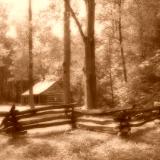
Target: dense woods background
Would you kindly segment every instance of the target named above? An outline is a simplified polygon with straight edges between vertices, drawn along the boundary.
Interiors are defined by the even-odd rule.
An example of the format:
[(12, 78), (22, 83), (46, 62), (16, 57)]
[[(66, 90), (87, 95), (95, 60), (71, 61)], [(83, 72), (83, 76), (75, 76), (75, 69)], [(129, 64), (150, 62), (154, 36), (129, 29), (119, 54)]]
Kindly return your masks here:
[[(88, 96), (94, 100), (94, 95), (85, 95), (85, 76), (89, 79), (90, 73), (86, 73), (86, 61), (89, 67), (95, 64), (96, 80), (93, 74), (89, 82), (93, 84), (89, 87), (93, 89), (96, 83), (97, 92), (96, 97), (97, 104), (89, 102), (87, 103), (99, 108), (114, 107), (126, 107), (130, 106), (135, 107), (146, 107), (152, 105), (154, 101), (159, 101), (160, 81), (160, 8), (160, 0), (95, 0), (95, 13), (93, 11), (94, 4), (88, 5), (92, 1), (86, 0), (70, 0), (70, 6), (67, 1), (58, 0), (48, 2), (48, 7), (33, 15), (33, 45), (34, 83), (42, 79), (46, 79), (51, 76), (52, 79), (63, 78), (63, 67), (67, 65), (64, 53), (70, 52), (69, 58), (71, 58), (68, 68), (71, 72), (67, 74), (71, 80), (71, 91), (72, 99), (83, 105), (85, 101), (84, 97)], [(28, 74), (28, 66), (29, 62), (28, 51), (28, 32), (27, 11), (23, 20), (19, 21), (15, 20), (11, 22), (8, 17), (11, 7), (0, 2), (4, 5), (0, 5), (0, 82), (0, 102), (19, 102), (21, 93), (29, 87)], [(95, 55), (92, 55), (91, 61), (87, 60), (86, 53), (88, 44), (95, 49)], [(66, 29), (69, 37), (70, 43), (65, 45), (63, 37), (63, 29)], [(94, 43), (86, 39), (91, 36), (95, 36), (95, 47)], [(66, 12), (69, 16), (70, 22), (67, 21), (67, 17), (63, 18)], [(80, 26), (76, 25), (75, 18), (77, 18)], [(70, 14), (72, 8), (76, 17)], [(89, 32), (94, 30), (95, 35)], [(65, 47), (70, 45), (70, 49)], [(67, 22), (69, 28), (66, 28)], [(64, 71), (66, 75), (68, 70)], [(63, 24), (66, 19), (65, 25)]]

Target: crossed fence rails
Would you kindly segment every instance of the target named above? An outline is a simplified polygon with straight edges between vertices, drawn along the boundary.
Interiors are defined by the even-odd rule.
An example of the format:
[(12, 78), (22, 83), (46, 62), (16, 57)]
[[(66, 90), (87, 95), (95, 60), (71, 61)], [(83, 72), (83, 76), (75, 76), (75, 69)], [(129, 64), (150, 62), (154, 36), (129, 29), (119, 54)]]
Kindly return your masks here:
[(3, 118), (1, 125), (0, 131), (12, 135), (23, 134), (27, 133), (27, 130), (38, 128), (44, 128), (54, 126), (60, 126), (68, 124), (74, 129), (79, 128), (90, 130), (107, 132), (115, 134), (119, 133), (120, 135), (124, 136), (129, 135), (130, 131), (131, 131), (132, 127), (138, 127), (144, 125), (145, 123), (153, 121), (160, 118), (160, 106), (143, 109), (130, 109), (132, 108), (124, 109), (119, 109), (105, 110), (99, 109), (85, 110), (79, 109), (75, 103), (71, 104), (63, 105), (53, 105), (40, 107), (33, 109), (28, 109), (24, 111), (18, 111), (14, 105), (11, 108), (9, 112), (0, 112), (0, 117), (4, 117)]

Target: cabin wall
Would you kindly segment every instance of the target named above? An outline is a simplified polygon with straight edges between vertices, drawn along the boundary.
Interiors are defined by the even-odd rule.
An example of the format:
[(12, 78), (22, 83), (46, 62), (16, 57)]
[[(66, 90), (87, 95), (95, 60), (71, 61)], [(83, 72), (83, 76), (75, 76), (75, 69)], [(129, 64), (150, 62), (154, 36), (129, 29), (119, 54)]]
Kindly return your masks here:
[[(40, 104), (41, 105), (47, 104), (47, 96), (45, 95), (34, 95), (34, 104), (36, 105)], [(29, 96), (28, 95), (26, 96), (22, 96), (21, 98), (21, 102), (24, 106), (25, 105), (29, 104)]]
[(47, 104), (63, 103), (64, 103), (64, 95), (62, 83), (58, 82), (56, 82), (56, 83), (46, 90), (46, 91), (42, 94), (47, 95)]

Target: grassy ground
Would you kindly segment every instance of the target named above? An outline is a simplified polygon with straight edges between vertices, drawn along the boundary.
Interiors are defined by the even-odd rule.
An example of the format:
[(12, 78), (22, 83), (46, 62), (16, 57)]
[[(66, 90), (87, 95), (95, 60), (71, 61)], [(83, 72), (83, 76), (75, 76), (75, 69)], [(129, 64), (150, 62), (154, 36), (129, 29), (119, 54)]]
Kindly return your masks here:
[(159, 157), (160, 149), (160, 125), (158, 124), (154, 126), (148, 126), (134, 131), (128, 139), (123, 139), (115, 135), (110, 135), (106, 133), (95, 132), (87, 131), (82, 130), (68, 131), (64, 133), (56, 133), (58, 134), (52, 132), (42, 133), (29, 134), (24, 137), (21, 137), (17, 139), (12, 139), (4, 135), (0, 135), (0, 160), (160, 160), (160, 155)]

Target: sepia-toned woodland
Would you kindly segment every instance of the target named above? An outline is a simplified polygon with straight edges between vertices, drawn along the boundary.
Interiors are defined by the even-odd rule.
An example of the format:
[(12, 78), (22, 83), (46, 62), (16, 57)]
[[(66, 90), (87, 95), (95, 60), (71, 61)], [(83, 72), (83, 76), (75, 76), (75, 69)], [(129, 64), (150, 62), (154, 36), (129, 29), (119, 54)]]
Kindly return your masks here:
[[(1, 1), (0, 10), (0, 103), (20, 103), (21, 94), (29, 88), (32, 95), (32, 86), (39, 81), (46, 79), (51, 79), (53, 80), (62, 79), (64, 87), (64, 103), (76, 102), (89, 108), (138, 107), (148, 107), (152, 105), (154, 101), (159, 101), (160, 95), (160, 0), (66, 0), (48, 0), (48, 6), (35, 13), (31, 5), (29, 9), (24, 10), (24, 13), (17, 13), (24, 15), (22, 19), (11, 19), (11, 14), (12, 6)], [(33, 103), (33, 99), (31, 98), (29, 103)]]

